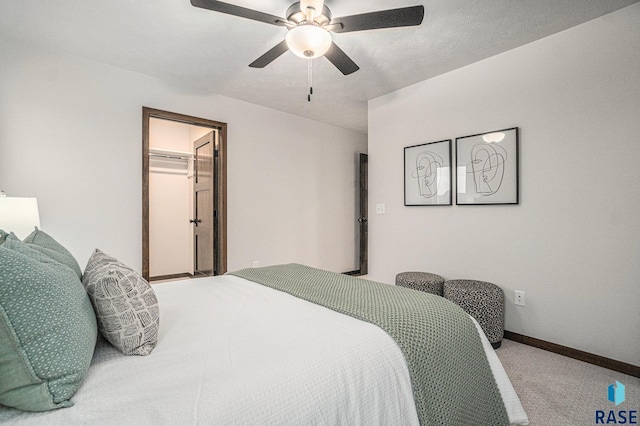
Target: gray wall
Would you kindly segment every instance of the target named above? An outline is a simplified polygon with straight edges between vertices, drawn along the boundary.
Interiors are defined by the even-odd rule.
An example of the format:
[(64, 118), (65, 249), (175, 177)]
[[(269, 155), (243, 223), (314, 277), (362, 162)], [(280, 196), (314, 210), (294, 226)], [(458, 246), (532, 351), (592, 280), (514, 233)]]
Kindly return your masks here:
[[(640, 3), (511, 51), (373, 100), (369, 102), (370, 240), (370, 278), (392, 283), (397, 272), (412, 270), (430, 271), (451, 278), (471, 278), (493, 282), (506, 292), (506, 329), (640, 366), (640, 100)], [(515, 206), (404, 207), (403, 202), (403, 147), (516, 126), (521, 129), (521, 203)], [(513, 305), (514, 290), (526, 291), (526, 307)], [(374, 215), (376, 203), (386, 203), (386, 215)]]

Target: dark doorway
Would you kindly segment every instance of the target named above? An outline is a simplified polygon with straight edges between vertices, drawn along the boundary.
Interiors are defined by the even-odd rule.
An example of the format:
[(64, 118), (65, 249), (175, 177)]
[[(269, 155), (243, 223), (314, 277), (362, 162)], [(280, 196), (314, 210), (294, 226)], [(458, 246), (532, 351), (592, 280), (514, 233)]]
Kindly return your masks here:
[(359, 204), (357, 221), (358, 223), (358, 249), (359, 269), (354, 271), (345, 272), (346, 275), (362, 276), (368, 274), (368, 154), (359, 153), (359, 185), (358, 192)]
[(358, 218), (359, 226), (359, 242), (360, 246), (359, 255), (359, 264), (360, 266), (359, 275), (366, 275), (368, 272), (368, 154), (363, 154), (361, 153), (359, 157), (359, 162), (360, 166), (359, 171), (359, 191), (360, 217)]

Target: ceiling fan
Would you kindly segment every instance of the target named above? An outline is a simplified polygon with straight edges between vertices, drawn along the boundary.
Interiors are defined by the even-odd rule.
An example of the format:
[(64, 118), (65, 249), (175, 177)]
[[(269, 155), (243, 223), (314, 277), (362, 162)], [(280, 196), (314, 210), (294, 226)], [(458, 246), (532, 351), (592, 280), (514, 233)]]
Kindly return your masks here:
[(307, 59), (312, 59), (324, 56), (345, 75), (351, 74), (359, 69), (358, 65), (332, 41), (330, 32), (341, 33), (388, 28), (420, 25), (424, 15), (424, 9), (423, 5), (367, 13), (336, 18), (332, 18), (331, 11), (324, 4), (324, 0), (302, 0), (291, 5), (286, 12), (286, 18), (282, 18), (269, 14), (243, 7), (215, 0), (190, 0), (193, 6), (218, 12), (241, 17), (274, 25), (287, 27), (289, 31), (285, 39), (253, 62), (249, 66), (255, 68), (263, 68), (288, 50), (300, 57)]

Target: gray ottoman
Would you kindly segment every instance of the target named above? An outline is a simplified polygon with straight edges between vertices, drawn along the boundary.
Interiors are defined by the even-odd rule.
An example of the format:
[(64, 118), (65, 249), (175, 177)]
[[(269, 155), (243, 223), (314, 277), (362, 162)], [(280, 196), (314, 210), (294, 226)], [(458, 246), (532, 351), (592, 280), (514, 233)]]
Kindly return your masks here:
[(482, 328), (489, 341), (495, 349), (500, 347), (504, 332), (504, 293), (502, 289), (491, 283), (481, 281), (469, 280), (449, 280), (444, 283), (443, 290), (444, 297), (452, 301), (461, 307), (470, 315), (475, 318)]
[(443, 285), (445, 281), (443, 277), (435, 274), (423, 272), (404, 272), (398, 274), (396, 277), (396, 285), (410, 288), (442, 296), (443, 294)]

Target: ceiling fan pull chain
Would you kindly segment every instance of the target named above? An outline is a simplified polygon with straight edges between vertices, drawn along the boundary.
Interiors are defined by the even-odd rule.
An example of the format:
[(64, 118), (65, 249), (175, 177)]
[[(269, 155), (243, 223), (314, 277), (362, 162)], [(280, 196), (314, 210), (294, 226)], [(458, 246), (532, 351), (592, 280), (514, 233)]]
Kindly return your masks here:
[(308, 59), (308, 90), (309, 88), (308, 97), (308, 102), (312, 101), (311, 100), (311, 95), (313, 94), (312, 79), (312, 59)]

